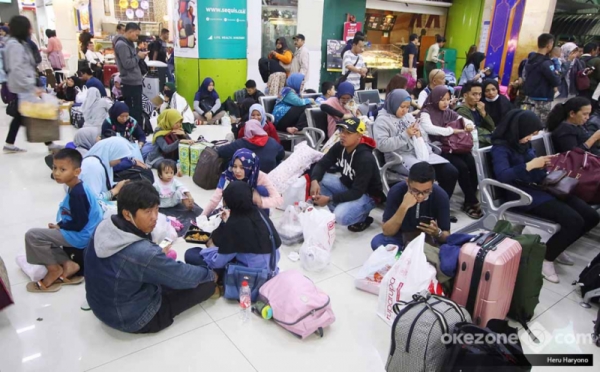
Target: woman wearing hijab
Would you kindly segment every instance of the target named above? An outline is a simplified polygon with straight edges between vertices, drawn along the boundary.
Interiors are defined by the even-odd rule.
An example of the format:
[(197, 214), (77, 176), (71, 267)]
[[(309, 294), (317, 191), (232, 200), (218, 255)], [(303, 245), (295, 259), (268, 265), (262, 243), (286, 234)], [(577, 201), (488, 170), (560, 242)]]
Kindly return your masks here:
[(112, 94), (112, 98), (115, 100), (121, 101), (123, 100), (123, 96), (121, 88), (122, 88), (122, 83), (121, 79), (120, 74), (118, 74), (114, 76), (113, 81), (114, 84), (112, 90), (111, 89)]
[[(426, 100), (421, 113), (421, 129), (429, 135), (442, 136), (450, 136), (458, 133), (471, 132), (475, 127), (472, 121), (468, 120), (449, 108), (451, 96), (447, 86), (439, 86), (434, 88), (432, 92)], [(471, 153), (462, 154), (448, 153), (442, 153), (442, 156), (450, 162), (458, 171), (458, 182), (465, 196), (465, 201), (462, 209), (471, 218), (477, 219), (482, 217), (482, 212), (476, 195), (478, 183), (477, 171), (475, 161)], [(465, 129), (456, 129), (445, 126), (449, 123), (458, 120), (460, 117), (465, 121)], [(452, 194), (449, 194), (450, 199)]]
[(74, 137), (73, 144), (75, 147), (75, 149), (79, 151), (84, 158), (90, 149), (100, 140), (100, 132), (99, 128), (95, 127), (89, 127), (87, 128), (82, 128), (77, 131)]
[(58, 85), (56, 89), (57, 93), (57, 98), (61, 99), (67, 102), (75, 102), (76, 97), (78, 93), (80, 93), (83, 86), (83, 82), (79, 78), (79, 77), (75, 75), (67, 78), (62, 84)]
[(463, 69), (458, 85), (462, 85), (469, 81), (475, 80), (480, 82), (482, 77), (480, 70), (481, 63), (485, 60), (485, 54), (480, 52), (475, 52), (469, 56)]
[(202, 214), (209, 217), (221, 202), (223, 196), (223, 192), (232, 181), (243, 181), (249, 184), (253, 191), (253, 203), (263, 209), (267, 209), (282, 206), (283, 199), (265, 173), (260, 170), (260, 160), (256, 154), (245, 148), (236, 151), (231, 160), (228, 167), (221, 176), (216, 189)]
[(244, 148), (254, 152), (260, 160), (260, 170), (268, 174), (272, 170), (285, 158), (285, 152), (283, 146), (274, 139), (268, 136), (267, 132), (264, 130), (259, 121), (251, 119), (244, 125), (244, 136), (226, 145), (221, 146), (216, 149), (219, 156), (226, 164), (233, 157), (237, 150)]
[(441, 156), (434, 154), (430, 145), (427, 133), (422, 131), (413, 115), (409, 111), (411, 100), (410, 94), (406, 90), (396, 89), (387, 95), (383, 110), (378, 115), (373, 127), (373, 136), (377, 144), (377, 149), (383, 153), (387, 162), (394, 159), (392, 153), (396, 153), (402, 157), (404, 164), (395, 170), (405, 175), (414, 164), (425, 161), (434, 166), (438, 184), (451, 197), (457, 182), (458, 172), (454, 166)]
[(337, 129), (337, 122), (354, 117), (350, 110), (346, 107), (350, 104), (354, 104), (353, 100), (354, 94), (354, 86), (348, 82), (342, 82), (338, 87), (335, 96), (328, 99), (320, 106), (322, 111), (326, 113), (328, 121), (327, 138), (332, 137)]
[(164, 101), (159, 110), (161, 112), (167, 109), (175, 109), (182, 115), (183, 119), (183, 123), (194, 125), (195, 121), (194, 112), (190, 107), (185, 98), (179, 94), (176, 90), (175, 82), (170, 82), (165, 84), (163, 91)]
[(180, 158), (178, 149), (180, 143), (187, 144), (192, 144), (195, 142), (182, 130), (183, 117), (176, 109), (167, 109), (160, 114), (157, 121), (157, 128), (153, 136), (152, 145), (148, 145), (143, 149), (146, 154), (146, 147), (148, 152), (145, 160), (148, 165), (156, 169), (162, 160), (169, 159), (176, 161)]
[(101, 97), (100, 92), (95, 88), (88, 88), (86, 98), (81, 108), (83, 113), (84, 123), (83, 127), (102, 127), (109, 115), (112, 104), (112, 103), (109, 99)]
[(215, 84), (213, 79), (207, 76), (203, 81), (195, 95), (194, 100), (194, 115), (198, 125), (210, 124), (208, 125), (216, 124), (225, 115), (225, 111), (221, 108), (221, 102), (218, 94), (215, 88)]
[(102, 139), (114, 136), (120, 136), (132, 143), (137, 142), (140, 149), (146, 143), (146, 135), (141, 127), (133, 117), (129, 116), (129, 108), (124, 102), (115, 102), (108, 112), (109, 117), (105, 119), (102, 125)]
[(497, 81), (488, 79), (483, 82), (483, 89), (484, 97), (483, 101), (485, 105), (485, 111), (492, 119), (495, 125), (496, 124), (500, 123), (506, 114), (514, 108), (514, 107), (506, 97), (499, 94), (499, 85)]
[(286, 86), (281, 93), (281, 97), (277, 99), (273, 112), (275, 123), (277, 130), (293, 134), (297, 133), (307, 126), (307, 121), (305, 109), (310, 107), (311, 99), (304, 99), (300, 97), (304, 81), (304, 75), (300, 73), (294, 73), (287, 79)]
[(121, 181), (115, 185), (113, 167), (121, 163), (122, 159), (136, 160), (133, 156), (129, 142), (122, 138), (118, 137), (112, 137), (107, 139), (97, 142), (88, 152), (82, 163), (80, 178), (101, 201), (110, 201), (117, 195), (127, 180)]
[(574, 74), (571, 73), (572, 67), (576, 61), (579, 50), (577, 45), (571, 42), (567, 42), (561, 46), (561, 55), (560, 59), (561, 63), (561, 83), (559, 86), (559, 90), (560, 94), (558, 98), (564, 100), (578, 94), (576, 87)]
[[(559, 278), (555, 270), (554, 263), (573, 265), (573, 261), (564, 251), (582, 236), (596, 226), (600, 221), (600, 217), (597, 212), (586, 203), (572, 194), (560, 200), (539, 188), (546, 177), (546, 168), (550, 163), (552, 155), (548, 156), (537, 157), (530, 144), (531, 137), (544, 128), (536, 113), (517, 109), (509, 112), (501, 123), (496, 128), (492, 136), (493, 146), (491, 152), (495, 177), (498, 181), (512, 185), (529, 194), (532, 198), (531, 204), (519, 208), (527, 213), (559, 224), (561, 229), (546, 242), (547, 249), (542, 271), (544, 278), (553, 283), (559, 283)], [(508, 200), (518, 199), (515, 194), (508, 193)]]
[[(193, 248), (186, 251), (185, 256), (185, 263), (197, 265), (205, 263), (209, 268), (218, 270), (223, 269), (231, 262), (251, 268), (260, 269), (269, 269), (271, 255), (275, 248), (276, 262), (279, 262), (280, 255), (278, 249), (281, 244), (280, 238), (272, 222), (266, 213), (255, 205), (253, 196), (255, 192), (249, 183), (241, 181), (232, 181), (223, 193), (224, 203), (227, 207), (228, 211), (219, 227), (213, 231), (212, 236), (205, 249), (199, 248)], [(223, 271), (217, 273), (222, 277)], [(276, 273), (280, 270), (276, 267)]]
[[(250, 120), (255, 120), (259, 122), (262, 129), (266, 132), (269, 137), (273, 139), (280, 144), (280, 139), (277, 133), (277, 131), (273, 123), (269, 122), (267, 117), (263, 106), (255, 103), (250, 106), (246, 112), (243, 117), (244, 123), (240, 126), (237, 134), (237, 138), (245, 138), (245, 123)], [(246, 101), (252, 101), (252, 99), (247, 99), (243, 101), (242, 106), (246, 105)]]
[(269, 54), (269, 58), (278, 60), (280, 64), (284, 69), (288, 75), (289, 75), (293, 58), (293, 54), (288, 48), (286, 39), (283, 37), (279, 37), (276, 41), (276, 49)]

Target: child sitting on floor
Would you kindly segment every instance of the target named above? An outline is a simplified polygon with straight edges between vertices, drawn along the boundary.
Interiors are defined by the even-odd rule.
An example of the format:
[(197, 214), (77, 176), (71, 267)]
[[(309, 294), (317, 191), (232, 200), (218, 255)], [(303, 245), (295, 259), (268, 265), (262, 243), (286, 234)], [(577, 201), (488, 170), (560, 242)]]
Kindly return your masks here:
[(158, 192), (160, 197), (160, 208), (168, 208), (173, 207), (182, 202), (187, 209), (192, 210), (194, 207), (194, 200), (191, 194), (180, 181), (174, 178), (174, 177), (177, 172), (177, 164), (172, 159), (165, 159), (159, 164), (157, 172), (159, 179), (155, 181), (154, 186)]
[(46, 266), (48, 273), (41, 281), (27, 283), (28, 292), (55, 292), (61, 289), (62, 285), (80, 284), (84, 277), (73, 277), (80, 269), (79, 265), (70, 259), (62, 247), (73, 247), (79, 249), (86, 249), (95, 229), (103, 217), (103, 213), (94, 194), (78, 178), (81, 172), (82, 155), (76, 149), (62, 149), (54, 156), (52, 172), (56, 183), (68, 185), (68, 193), (60, 205), (57, 218), (59, 223), (49, 223), (47, 228), (32, 228), (25, 235), (25, 245), (27, 261), (31, 264)]

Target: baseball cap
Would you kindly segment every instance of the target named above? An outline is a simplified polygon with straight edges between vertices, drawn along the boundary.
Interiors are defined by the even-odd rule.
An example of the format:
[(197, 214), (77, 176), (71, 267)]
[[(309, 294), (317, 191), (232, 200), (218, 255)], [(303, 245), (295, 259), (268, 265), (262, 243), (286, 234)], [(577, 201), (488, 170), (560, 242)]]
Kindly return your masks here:
[(342, 121), (337, 122), (336, 126), (345, 129), (351, 133), (355, 133), (364, 134), (366, 130), (366, 126), (364, 122), (362, 122), (359, 118), (355, 117), (350, 118), (342, 120)]
[(296, 39), (300, 39), (305, 41), (305, 36), (302, 34), (298, 34), (292, 38), (295, 40)]

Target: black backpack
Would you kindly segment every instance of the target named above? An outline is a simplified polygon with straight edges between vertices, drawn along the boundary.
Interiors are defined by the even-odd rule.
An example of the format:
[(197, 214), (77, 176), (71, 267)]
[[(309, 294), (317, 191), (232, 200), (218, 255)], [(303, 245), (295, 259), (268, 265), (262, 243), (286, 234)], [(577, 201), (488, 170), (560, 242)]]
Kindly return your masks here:
[[(441, 372), (492, 371), (513, 372), (530, 371), (533, 367), (524, 355), (518, 336), (517, 329), (510, 327), (506, 320), (491, 319), (485, 328), (477, 326), (471, 323), (459, 323), (455, 325), (454, 331), (452, 341), (446, 350)], [(494, 335), (495, 342), (489, 342), (491, 337), (487, 335)], [(478, 341), (470, 343), (464, 341), (469, 339)], [(516, 343), (509, 342), (516, 339)], [(473, 336), (470, 339), (466, 335)]]
[[(581, 295), (585, 296), (587, 292), (600, 289), (600, 253), (581, 271), (578, 281), (573, 282), (573, 285), (579, 285), (581, 289)], [(599, 297), (594, 297), (590, 300), (593, 302), (598, 302)]]

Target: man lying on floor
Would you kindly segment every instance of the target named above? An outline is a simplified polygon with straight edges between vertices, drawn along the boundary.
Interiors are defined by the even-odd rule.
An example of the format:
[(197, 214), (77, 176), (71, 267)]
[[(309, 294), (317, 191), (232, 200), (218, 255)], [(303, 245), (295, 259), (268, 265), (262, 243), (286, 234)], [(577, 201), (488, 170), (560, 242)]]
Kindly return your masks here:
[(211, 297), (215, 293), (217, 277), (216, 273), (204, 266), (194, 266), (173, 260), (164, 255), (169, 248), (162, 249), (152, 241), (151, 234), (157, 222), (160, 199), (158, 193), (149, 182), (134, 182), (125, 185), (118, 195), (118, 214), (102, 221), (98, 227), (90, 243), (85, 255), (87, 300), (96, 317), (109, 326), (118, 330), (131, 333), (154, 333), (171, 326), (174, 317)]

